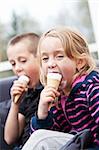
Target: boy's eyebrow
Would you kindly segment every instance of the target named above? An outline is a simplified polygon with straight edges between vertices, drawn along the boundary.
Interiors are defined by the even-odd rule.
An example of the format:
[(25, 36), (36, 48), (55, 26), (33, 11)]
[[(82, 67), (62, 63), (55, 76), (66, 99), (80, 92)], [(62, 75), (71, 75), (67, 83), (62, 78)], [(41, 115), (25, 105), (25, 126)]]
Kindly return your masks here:
[[(24, 56), (20, 56), (17, 58), (18, 60), (22, 59), (26, 59), (26, 57)], [(14, 60), (13, 59), (9, 59), (9, 62), (13, 62)]]
[(9, 60), (10, 63), (15, 61), (13, 60)]
[(25, 58), (25, 56), (19, 56), (18, 59)]

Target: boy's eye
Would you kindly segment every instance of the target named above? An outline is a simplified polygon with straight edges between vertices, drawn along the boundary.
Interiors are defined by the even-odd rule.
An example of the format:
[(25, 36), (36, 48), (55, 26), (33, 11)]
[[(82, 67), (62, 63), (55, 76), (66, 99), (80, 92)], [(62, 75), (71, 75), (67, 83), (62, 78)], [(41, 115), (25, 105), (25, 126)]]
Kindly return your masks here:
[(15, 62), (13, 61), (12, 61), (9, 63), (13, 66), (15, 66)]
[(12, 66), (15, 66), (15, 63), (11, 63)]
[(24, 63), (24, 62), (28, 61), (25, 59), (21, 59), (20, 62)]

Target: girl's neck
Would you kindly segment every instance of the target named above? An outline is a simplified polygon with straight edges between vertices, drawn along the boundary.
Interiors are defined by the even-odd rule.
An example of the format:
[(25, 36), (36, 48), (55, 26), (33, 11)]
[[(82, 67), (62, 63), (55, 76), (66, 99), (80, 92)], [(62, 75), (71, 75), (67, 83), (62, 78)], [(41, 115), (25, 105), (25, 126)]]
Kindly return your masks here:
[(64, 94), (64, 95), (68, 96), (70, 93), (72, 87), (70, 86), (65, 86), (67, 87), (63, 90)]
[(85, 78), (86, 76), (86, 74), (82, 74), (84, 75), (75, 76), (75, 77), (72, 82), (71, 85), (67, 85), (66, 87), (63, 91), (66, 96), (68, 96), (70, 93), (72, 89), (78, 82), (82, 82)]

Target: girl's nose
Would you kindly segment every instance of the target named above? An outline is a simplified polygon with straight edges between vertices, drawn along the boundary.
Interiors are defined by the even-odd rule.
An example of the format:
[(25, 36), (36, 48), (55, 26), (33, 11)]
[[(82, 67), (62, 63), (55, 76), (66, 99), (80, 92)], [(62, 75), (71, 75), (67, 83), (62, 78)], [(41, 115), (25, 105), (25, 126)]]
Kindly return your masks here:
[(55, 68), (57, 64), (56, 64), (55, 60), (51, 59), (50, 59), (48, 63), (48, 67), (51, 68)]

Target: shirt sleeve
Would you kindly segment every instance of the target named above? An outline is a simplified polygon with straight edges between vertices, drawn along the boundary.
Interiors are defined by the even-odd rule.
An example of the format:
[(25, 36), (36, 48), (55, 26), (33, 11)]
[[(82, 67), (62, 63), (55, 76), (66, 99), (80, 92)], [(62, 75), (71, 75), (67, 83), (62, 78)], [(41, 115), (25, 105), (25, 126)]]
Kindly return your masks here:
[(99, 83), (94, 83), (96, 84), (91, 84), (89, 87), (88, 93), (89, 105), (89, 110), (91, 113), (91, 115), (94, 119), (97, 125), (98, 124), (99, 126)]
[(19, 109), (19, 113), (20, 113), (25, 116), (26, 114), (26, 100), (24, 99), (20, 105)]
[(65, 132), (69, 132), (71, 128), (71, 127), (68, 123), (65, 117), (64, 113), (62, 109), (62, 108), (61, 106), (58, 110), (56, 107), (52, 107), (50, 111), (49, 110), (48, 115), (46, 119), (42, 120), (38, 119), (37, 116), (32, 117), (30, 125), (31, 127), (31, 133), (38, 129), (46, 129), (58, 131)]
[(37, 116), (33, 116), (31, 119), (31, 124), (30, 122), (31, 129), (31, 133), (36, 130), (39, 129), (50, 129), (53, 124), (53, 120), (49, 111), (47, 118), (46, 116), (46, 119), (41, 120), (43, 119), (38, 119), (38, 117)]

